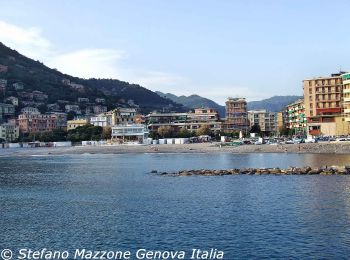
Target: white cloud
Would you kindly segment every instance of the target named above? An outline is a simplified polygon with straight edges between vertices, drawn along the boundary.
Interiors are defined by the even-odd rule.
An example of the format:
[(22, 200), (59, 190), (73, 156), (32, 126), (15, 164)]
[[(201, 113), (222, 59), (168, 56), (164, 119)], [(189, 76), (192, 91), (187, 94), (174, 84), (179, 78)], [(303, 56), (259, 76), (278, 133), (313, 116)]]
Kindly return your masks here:
[(56, 68), (61, 71), (65, 73), (80, 77), (87, 78), (117, 78), (122, 76), (120, 70), (118, 70), (118, 61), (125, 58), (125, 52), (111, 49), (84, 49), (76, 51), (53, 56), (46, 64), (50, 66)]
[(45, 38), (42, 34), (41, 30), (36, 27), (32, 27), (24, 28), (11, 24), (7, 23), (3, 21), (0, 21), (0, 41), (6, 45), (18, 51), (27, 56), (31, 57), (35, 59), (42, 59), (47, 56), (50, 52), (51, 45), (50, 41)]

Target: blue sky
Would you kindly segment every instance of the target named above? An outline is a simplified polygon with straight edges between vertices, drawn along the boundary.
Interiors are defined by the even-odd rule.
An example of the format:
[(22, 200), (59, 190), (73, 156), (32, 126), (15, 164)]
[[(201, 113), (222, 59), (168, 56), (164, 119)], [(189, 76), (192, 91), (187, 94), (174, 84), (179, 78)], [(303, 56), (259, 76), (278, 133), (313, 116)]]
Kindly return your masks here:
[(0, 41), (30, 57), (41, 61), (50, 66), (72, 75), (81, 77), (114, 78), (140, 84), (152, 90), (188, 95), (195, 93), (213, 99), (222, 105), (228, 96), (237, 97), (246, 97), (250, 100), (257, 100), (276, 95), (302, 94), (302, 80), (309, 77), (326, 75), (340, 70), (350, 70), (349, 1), (321, 1), (281, 0), (269, 1), (179, 0), (175, 1), (155, 0), (104, 1), (92, 0), (49, 0), (0, 0)]

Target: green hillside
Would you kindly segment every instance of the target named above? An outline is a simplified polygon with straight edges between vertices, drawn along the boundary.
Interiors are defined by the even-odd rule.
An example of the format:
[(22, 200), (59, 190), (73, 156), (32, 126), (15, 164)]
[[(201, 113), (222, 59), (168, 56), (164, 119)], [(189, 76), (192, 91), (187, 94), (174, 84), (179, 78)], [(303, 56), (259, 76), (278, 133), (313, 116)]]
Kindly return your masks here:
[[(111, 79), (83, 79), (64, 74), (54, 69), (49, 68), (39, 61), (35, 61), (22, 55), (16, 51), (11, 49), (0, 43), (0, 65), (7, 66), (7, 72), (0, 72), (0, 79), (7, 79), (7, 88), (0, 98), (0, 102), (11, 96), (18, 97), (20, 102), (18, 110), (25, 105), (23, 103), (26, 99), (25, 94), (34, 91), (40, 91), (48, 96), (46, 100), (42, 100), (33, 105), (38, 107), (44, 113), (48, 104), (53, 104), (63, 100), (63, 104), (77, 104), (77, 98), (89, 98), (91, 105), (96, 105), (94, 103), (96, 98), (101, 98), (105, 99), (105, 105), (110, 109), (119, 106), (123, 106), (128, 107), (130, 104), (140, 108), (140, 112), (146, 113), (154, 110), (177, 111), (182, 111), (186, 110), (183, 106), (168, 99), (164, 98), (149, 90), (136, 84), (132, 84), (123, 81)], [(14, 82), (23, 84), (23, 90), (18, 90), (13, 87)], [(62, 104), (58, 104), (62, 108)]]

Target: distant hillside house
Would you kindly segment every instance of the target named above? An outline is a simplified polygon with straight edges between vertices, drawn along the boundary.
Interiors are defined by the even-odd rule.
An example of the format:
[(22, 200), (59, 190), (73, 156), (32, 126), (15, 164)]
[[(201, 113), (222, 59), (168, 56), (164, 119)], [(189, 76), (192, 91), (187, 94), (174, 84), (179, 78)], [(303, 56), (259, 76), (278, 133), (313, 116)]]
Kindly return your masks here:
[(107, 108), (106, 106), (96, 105), (97, 106), (93, 106), (93, 110), (94, 114), (98, 114), (102, 113), (107, 112)]
[(105, 99), (103, 98), (96, 98), (95, 101), (97, 103), (101, 103), (101, 104), (105, 103)]
[(48, 95), (43, 93), (44, 92), (38, 91), (33, 91), (32, 94), (33, 92), (33, 97), (34, 99), (39, 101), (43, 101), (47, 99), (48, 99)]
[(0, 79), (0, 91), (6, 91), (7, 84), (7, 80), (5, 79)]
[(5, 119), (11, 117), (15, 115), (15, 106), (11, 104), (8, 104), (0, 103), (0, 122), (1, 122)]
[(89, 102), (89, 98), (87, 98), (79, 97), (78, 100), (79, 103), (88, 102)]
[(70, 80), (68, 79), (62, 79), (62, 83), (66, 85), (69, 85), (70, 84)]
[(13, 83), (12, 85), (15, 89), (16, 90), (23, 90), (24, 88), (24, 84), (21, 82), (15, 82), (17, 83)]
[(26, 100), (33, 100), (33, 93), (29, 92), (21, 91), (23, 92), (18, 92), (18, 96), (23, 99)]
[(39, 112), (38, 108), (34, 107), (25, 107), (21, 109), (21, 113), (24, 114), (40, 114), (40, 110)]
[(77, 105), (65, 105), (65, 112), (70, 113), (68, 112), (73, 112), (77, 114), (81, 114), (81, 110), (79, 106)]
[(56, 112), (60, 111), (61, 111), (61, 110), (60, 106), (56, 103), (52, 103), (54, 104), (47, 104), (47, 110), (52, 111), (58, 111)]
[(8, 66), (7, 66), (0, 64), (0, 73), (6, 73), (8, 70)]
[(68, 85), (74, 89), (79, 90), (84, 90), (84, 86), (81, 84), (71, 83)]
[(13, 96), (11, 96), (5, 99), (6, 102), (10, 102), (13, 104), (11, 105), (18, 106), (19, 102), (18, 98)]

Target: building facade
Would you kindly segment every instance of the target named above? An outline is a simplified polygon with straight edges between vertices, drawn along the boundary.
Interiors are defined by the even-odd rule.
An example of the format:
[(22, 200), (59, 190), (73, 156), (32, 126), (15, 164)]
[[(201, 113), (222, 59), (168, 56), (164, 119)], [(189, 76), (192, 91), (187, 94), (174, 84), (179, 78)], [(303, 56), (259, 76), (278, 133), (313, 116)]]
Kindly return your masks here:
[(96, 126), (101, 126), (103, 127), (108, 126), (112, 126), (122, 124), (133, 124), (135, 123), (136, 109), (130, 108), (119, 108), (112, 110), (98, 115), (90, 118), (91, 124), (92, 124)]
[(114, 141), (120, 143), (124, 143), (129, 142), (142, 144), (146, 143), (148, 136), (149, 133), (145, 125), (141, 124), (123, 124), (119, 125), (116, 125), (112, 127), (112, 141)]
[(250, 128), (255, 125), (259, 125), (261, 132), (262, 132), (266, 134), (277, 133), (279, 132), (278, 113), (276, 112), (268, 112), (264, 109), (260, 109), (262, 110), (252, 110), (248, 111), (248, 118), (250, 126)]
[(170, 126), (174, 128), (175, 130), (179, 130), (181, 128), (185, 127), (188, 120), (188, 114), (186, 113), (151, 113), (147, 115), (146, 116), (146, 122), (150, 131), (157, 131), (159, 127), (164, 126)]
[(242, 131), (243, 133), (247, 133), (248, 131), (249, 125), (247, 109), (247, 102), (245, 98), (228, 98), (228, 99), (225, 104), (226, 106), (226, 117), (225, 122), (223, 126), (223, 130), (226, 131)]
[(343, 96), (343, 111), (342, 109), (344, 121), (350, 124), (350, 73), (346, 73), (342, 75), (343, 88), (342, 92)]
[(19, 136), (19, 127), (18, 127), (14, 124), (6, 123), (1, 125), (0, 126), (0, 139), (4, 140), (7, 142), (11, 142), (16, 140)]
[(15, 114), (15, 106), (11, 104), (0, 103), (0, 123), (14, 116)]
[(305, 110), (304, 99), (299, 99), (294, 102), (286, 106), (286, 113), (287, 117), (286, 124), (286, 128), (290, 130), (292, 134), (299, 135), (306, 135), (307, 133), (307, 119), (305, 115)]
[(313, 135), (345, 135), (349, 134), (349, 127), (345, 124), (342, 116), (343, 104), (343, 91), (342, 72), (333, 74), (329, 77), (320, 77), (303, 80), (305, 110), (305, 115), (307, 119), (308, 130), (308, 134)]
[(22, 114), (18, 116), (18, 121), (19, 131), (22, 133), (35, 133), (39, 132), (52, 131), (52, 130), (57, 128), (57, 118), (55, 115), (43, 114)]
[(82, 126), (86, 125), (90, 123), (88, 119), (76, 119), (72, 120), (68, 120), (67, 123), (67, 131), (72, 130), (80, 126)]
[(221, 123), (219, 114), (217, 110), (210, 108), (197, 108), (192, 112), (188, 113), (187, 117), (186, 128), (191, 131), (194, 131), (198, 129), (203, 126), (210, 128), (210, 130), (215, 132), (221, 130)]

